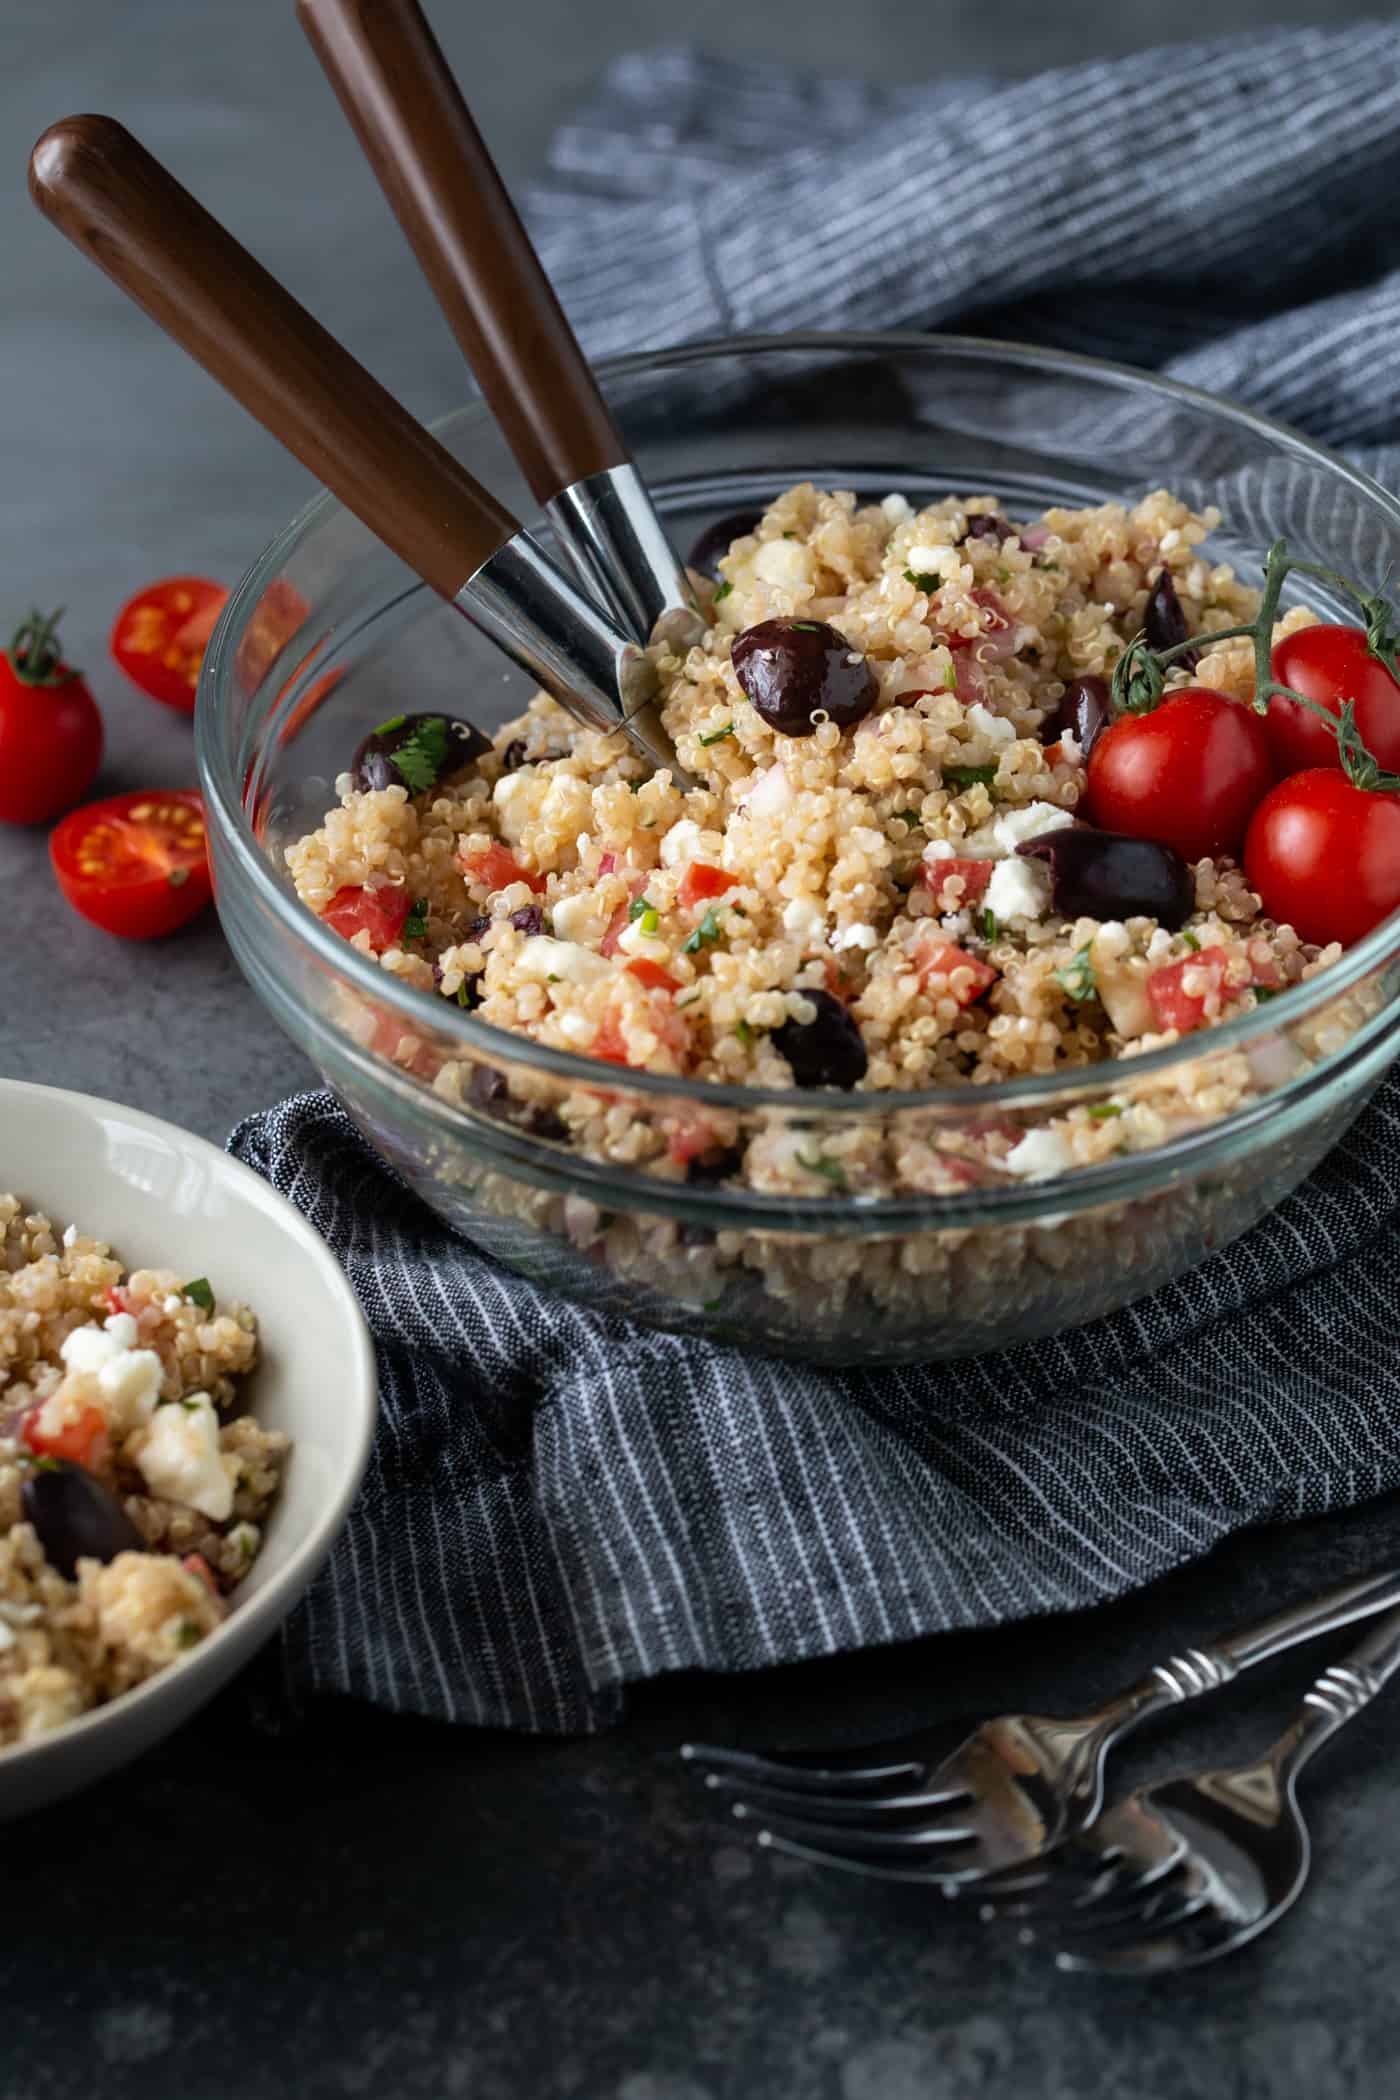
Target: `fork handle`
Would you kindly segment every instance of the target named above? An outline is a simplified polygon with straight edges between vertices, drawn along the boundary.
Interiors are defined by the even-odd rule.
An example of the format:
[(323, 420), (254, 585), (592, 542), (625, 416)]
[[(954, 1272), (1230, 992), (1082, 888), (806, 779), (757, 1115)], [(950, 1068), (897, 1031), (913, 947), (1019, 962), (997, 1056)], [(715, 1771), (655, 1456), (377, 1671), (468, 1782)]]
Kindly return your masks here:
[(1342, 1662), (1328, 1666), (1305, 1695), (1299, 1714), (1274, 1747), (1272, 1758), (1280, 1782), (1291, 1784), (1320, 1747), (1362, 1712), (1400, 1670), (1400, 1608), (1381, 1620)]
[(1231, 1633), (1203, 1647), (1190, 1649), (1155, 1666), (1149, 1675), (1102, 1710), (1108, 1742), (1114, 1742), (1154, 1714), (1204, 1695), (1226, 1684), (1243, 1671), (1306, 1642), (1383, 1611), (1400, 1607), (1400, 1570), (1388, 1570), (1326, 1592), (1319, 1597)]

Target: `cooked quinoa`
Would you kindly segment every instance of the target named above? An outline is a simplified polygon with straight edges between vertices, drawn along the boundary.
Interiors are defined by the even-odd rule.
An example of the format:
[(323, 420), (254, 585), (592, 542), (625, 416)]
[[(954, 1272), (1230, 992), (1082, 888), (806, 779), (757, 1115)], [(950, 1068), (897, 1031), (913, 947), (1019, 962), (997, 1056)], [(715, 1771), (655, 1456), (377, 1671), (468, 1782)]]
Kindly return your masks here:
[[(256, 1323), (246, 1306), (214, 1306), (207, 1284), (163, 1269), (128, 1272), (106, 1245), (70, 1227), (62, 1234), (12, 1195), (0, 1195), (0, 1747), (28, 1742), (155, 1674), (205, 1637), (225, 1616), (227, 1597), (252, 1566), (286, 1461), (289, 1440), (237, 1411), (241, 1383), (257, 1361)], [(81, 1557), (69, 1573), (53, 1520), (27, 1521), (26, 1485), (45, 1472), (81, 1468), (83, 1494), (97, 1497), (126, 1542), (109, 1560)]]
[[(1004, 519), (991, 496), (942, 501), (916, 513), (897, 493), (872, 506), (804, 483), (783, 494), (699, 584), (714, 624), (685, 657), (657, 652), (663, 720), (698, 788), (684, 793), (665, 771), (650, 777), (625, 739), (587, 730), (542, 696), (465, 766), (419, 791), (338, 780), (339, 805), (286, 855), (299, 896), (397, 977), (546, 1045), (684, 1079), (781, 1088), (830, 1083), (877, 1091), (988, 1084), (1139, 1055), (1176, 1040), (1158, 989), (1172, 970), (1176, 1010), (1204, 1030), (1323, 968), (1337, 957), (1264, 916), (1238, 865), (1208, 858), (1191, 868), (1195, 905), (1182, 925), (1056, 915), (1047, 875), (1015, 846), (1073, 822), (1086, 771), (1073, 735), (1043, 738), (1072, 679), (1107, 674), (1142, 624), (1150, 588), (1167, 571), (1192, 634), (1249, 620), (1259, 596), (1201, 550), (1219, 520), (1158, 491), (1133, 507), (1049, 510), (1031, 526)], [(1079, 1106), (1031, 1131), (981, 1132), (980, 1167), (1037, 1179), (1229, 1114), (1261, 1084), (1243, 1055), (1212, 1058), (1134, 1088), (1110, 1114)], [(872, 710), (850, 728), (819, 714), (810, 733), (783, 734), (747, 698), (730, 655), (739, 634), (772, 619), (827, 623), (870, 668), (879, 687)], [(734, 1142), (719, 1111), (688, 1131), (607, 1111), (595, 1089), (550, 1098), (568, 1136), (593, 1154), (677, 1177)], [(871, 1158), (853, 1133), (845, 1185), (949, 1191), (968, 1177), (950, 1149), (899, 1142)], [(731, 1176), (767, 1192), (819, 1193), (829, 1172), (778, 1126), (750, 1139)], [(452, 1101), (481, 1088), (482, 1072), (378, 1016), (360, 1016), (367, 1036)], [(1253, 690), (1251, 644), (1220, 644), (1168, 683), (1209, 685), (1245, 703)], [(1298, 608), (1278, 622), (1278, 636), (1314, 619)]]

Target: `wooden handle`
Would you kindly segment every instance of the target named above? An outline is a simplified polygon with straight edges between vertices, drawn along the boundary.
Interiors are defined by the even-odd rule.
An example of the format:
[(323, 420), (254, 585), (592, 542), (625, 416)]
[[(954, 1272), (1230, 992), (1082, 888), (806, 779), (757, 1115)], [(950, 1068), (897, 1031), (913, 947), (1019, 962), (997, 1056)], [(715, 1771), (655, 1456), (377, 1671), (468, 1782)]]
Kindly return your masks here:
[(575, 482), (627, 461), (628, 456), (591, 371), (416, 0), (296, 0), (299, 18), (535, 496), (543, 505)]
[(516, 531), (517, 523), (302, 306), (289, 295), (122, 126), (107, 117), (67, 117), (43, 134), (30, 160), (30, 190), (39, 209), (432, 587), (448, 598)]

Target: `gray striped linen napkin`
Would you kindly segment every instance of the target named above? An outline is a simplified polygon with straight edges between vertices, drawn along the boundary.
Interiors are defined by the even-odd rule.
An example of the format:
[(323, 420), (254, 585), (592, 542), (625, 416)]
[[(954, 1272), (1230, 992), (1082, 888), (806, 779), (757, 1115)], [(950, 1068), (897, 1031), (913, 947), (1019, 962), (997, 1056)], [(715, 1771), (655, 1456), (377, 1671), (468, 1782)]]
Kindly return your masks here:
[[(303, 1094), (240, 1125), (229, 1144), (307, 1214), (345, 1264), (378, 1344), (384, 1411), (365, 1488), (329, 1566), (286, 1632), (288, 1683), (298, 1693), (337, 1691), (445, 1719), (560, 1733), (615, 1720), (629, 1682), (681, 1667), (736, 1670), (1100, 1602), (1202, 1553), (1233, 1528), (1345, 1506), (1399, 1485), (1400, 1084), (1390, 1081), (1310, 1182), (1240, 1241), (1153, 1297), (1057, 1339), (958, 1364), (859, 1373), (787, 1365), (652, 1332), (547, 1295), (454, 1236), (378, 1161), (328, 1093)], [(1400, 167), (1400, 26), (1276, 33), (1081, 66), (1011, 85), (961, 79), (887, 91), (674, 50), (623, 60), (559, 140), (531, 215), (546, 260), (592, 354), (757, 328), (957, 325), (1125, 358), (1240, 397), (1341, 447), (1382, 478), (1400, 475), (1400, 221), (1387, 207)]]

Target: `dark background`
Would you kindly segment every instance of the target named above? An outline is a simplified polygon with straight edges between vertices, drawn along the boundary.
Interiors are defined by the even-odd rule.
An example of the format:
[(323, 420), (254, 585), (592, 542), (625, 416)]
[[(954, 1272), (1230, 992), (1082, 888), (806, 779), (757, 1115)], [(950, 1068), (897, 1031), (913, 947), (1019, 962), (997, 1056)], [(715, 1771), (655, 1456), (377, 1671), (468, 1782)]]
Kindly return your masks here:
[[(1017, 1704), (1082, 1702), (1230, 1618), (1296, 1596), (1395, 1553), (1395, 1507), (1243, 1539), (1213, 1560), (1087, 1622), (1055, 1622), (739, 1682), (652, 1687), (613, 1737), (570, 1746), (486, 1738), (331, 1708), (279, 1737), (255, 1727), (247, 1690), (228, 1696), (164, 1750), (73, 1803), (6, 1829), (0, 1842), (0, 2100), (374, 2095), (384, 2100), (961, 2100), (1016, 2091), (1032, 2100), (1338, 2100), (1396, 2092), (1400, 2018), (1392, 1972), (1400, 1834), (1386, 1762), (1394, 1711), (1366, 1715), (1317, 1775), (1318, 1881), (1304, 1910), (1251, 1955), (1154, 1990), (1064, 1982), (923, 1896), (753, 1856), (678, 1768), (670, 1750), (690, 1732), (746, 1742), (848, 1740)], [(194, 778), (187, 724), (120, 688), (104, 640), (118, 603), (150, 576), (186, 569), (232, 580), (309, 492), (308, 478), (36, 217), (23, 194), (23, 160), (46, 122), (80, 108), (118, 114), (421, 416), (442, 414), (467, 391), (459, 360), (282, 0), (0, 0), (0, 257), (0, 614), (65, 602), (71, 655), (88, 665), (110, 729), (102, 791)], [(439, 3), (434, 22), (511, 182), (540, 172), (552, 130), (614, 52), (691, 35), (718, 48), (905, 80), (953, 72), (1016, 72), (1175, 39), (1372, 13), (1349, 4), (1036, 0), (768, 0), (761, 8), (679, 13), (621, 0), (511, 0), (492, 8)], [(111, 944), (56, 905), (40, 835), (0, 834), (0, 1069), (126, 1099), (221, 1138), (235, 1117), (303, 1081), (307, 1068), (251, 1001), (212, 923), (151, 951)], [(1306, 1664), (1235, 1692), (1198, 1742), (1244, 1756), (1266, 1741), (1309, 1672)]]

